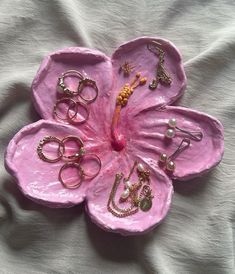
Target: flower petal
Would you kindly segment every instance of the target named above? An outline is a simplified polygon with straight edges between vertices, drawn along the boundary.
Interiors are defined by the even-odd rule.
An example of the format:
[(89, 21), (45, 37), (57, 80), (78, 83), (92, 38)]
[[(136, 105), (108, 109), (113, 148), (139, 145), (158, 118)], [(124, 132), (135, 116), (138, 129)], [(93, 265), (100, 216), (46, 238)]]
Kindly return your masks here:
[[(113, 66), (114, 82), (113, 90), (115, 97), (125, 83), (129, 83), (134, 76), (136, 72), (141, 72), (141, 76), (147, 77), (147, 84), (139, 87), (135, 90), (133, 95), (129, 99), (127, 107), (122, 112), (128, 112), (130, 111), (135, 113), (143, 109), (153, 106), (158, 106), (170, 104), (172, 103), (182, 95), (186, 86), (186, 78), (183, 67), (181, 55), (178, 50), (170, 41), (156, 37), (141, 37), (120, 46), (114, 53), (112, 57)], [(159, 61), (159, 58), (147, 49), (147, 45), (154, 40), (161, 44), (161, 49), (163, 49), (165, 53), (165, 58), (164, 66), (172, 79), (171, 85), (166, 85), (159, 83), (156, 90), (150, 90), (148, 86), (154, 77), (156, 77), (156, 68)], [(123, 72), (120, 73), (120, 68), (125, 62), (129, 62), (133, 66), (135, 66), (129, 77), (124, 77)]]
[[(152, 207), (147, 213), (140, 210), (134, 214), (124, 218), (120, 218), (115, 216), (107, 210), (107, 205), (109, 197), (113, 184), (114, 184), (115, 174), (122, 171), (127, 176), (132, 165), (133, 165), (133, 161), (131, 157), (126, 158), (119, 156), (116, 160), (112, 161), (108, 167), (97, 177), (93, 185), (87, 190), (87, 205), (86, 209), (92, 220), (92, 221), (105, 230), (119, 233), (125, 235), (133, 235), (146, 233), (152, 229), (164, 219), (169, 209), (173, 192), (172, 182), (165, 174), (158, 172), (150, 167), (151, 186), (154, 197), (152, 201)], [(122, 181), (118, 188), (115, 198), (116, 203), (118, 204), (118, 198), (123, 189), (123, 185)], [(131, 178), (135, 182), (138, 178), (134, 174)], [(126, 205), (127, 208), (130, 205)]]
[[(169, 156), (177, 149), (183, 138), (189, 138), (191, 143), (189, 148), (185, 150), (177, 156), (175, 160), (176, 168), (172, 178), (174, 179), (185, 180), (200, 176), (218, 164), (222, 159), (224, 148), (223, 128), (220, 122), (213, 117), (197, 111), (181, 107), (168, 106), (160, 110), (156, 108), (141, 111), (133, 117), (129, 117), (127, 122), (129, 125), (127, 134), (131, 140), (128, 148), (131, 153), (143, 158), (148, 157), (157, 162), (161, 153), (165, 153)], [(176, 130), (176, 134), (174, 138), (169, 140), (165, 137), (165, 133), (168, 128), (168, 119), (175, 118), (177, 122), (177, 126), (180, 128), (192, 131), (201, 131), (203, 135), (202, 141), (196, 141), (192, 139), (187, 135)]]
[[(97, 147), (102, 147), (102, 143), (100, 143), (95, 139), (89, 138), (81, 131), (71, 126), (59, 124), (52, 121), (40, 120), (21, 129), (14, 137), (9, 144), (6, 152), (5, 165), (8, 171), (17, 179), (17, 183), (24, 194), (24, 195), (37, 202), (50, 207), (69, 207), (82, 202), (85, 197), (86, 190), (91, 181), (85, 180), (78, 189), (67, 189), (63, 187), (58, 178), (58, 174), (60, 169), (64, 163), (63, 161), (52, 163), (45, 162), (40, 159), (37, 154), (37, 147), (40, 141), (46, 136), (55, 136), (61, 139), (67, 136), (72, 135), (79, 136), (84, 142), (85, 149), (87, 153), (97, 153)], [(86, 162), (86, 168), (90, 169), (89, 165), (92, 165), (91, 161)], [(70, 149), (74, 149), (74, 144), (68, 144)], [(102, 161), (103, 163), (103, 154), (98, 154)]]
[[(112, 65), (109, 57), (98, 51), (85, 48), (73, 47), (75, 48), (68, 48), (52, 53), (44, 59), (33, 81), (32, 85), (33, 101), (36, 108), (41, 117), (45, 119), (53, 119), (53, 108), (55, 103), (58, 98), (57, 87), (58, 78), (65, 72), (69, 70), (76, 70), (81, 72), (85, 76), (92, 79), (96, 82), (99, 91), (98, 96), (95, 102), (89, 105), (90, 115), (88, 122), (91, 127), (96, 126), (97, 128), (97, 124), (93, 117), (96, 113), (101, 101), (103, 105), (104, 98), (108, 98), (112, 83)], [(75, 77), (70, 77), (69, 82), (70, 80), (69, 86), (76, 90), (78, 83), (78, 79)]]

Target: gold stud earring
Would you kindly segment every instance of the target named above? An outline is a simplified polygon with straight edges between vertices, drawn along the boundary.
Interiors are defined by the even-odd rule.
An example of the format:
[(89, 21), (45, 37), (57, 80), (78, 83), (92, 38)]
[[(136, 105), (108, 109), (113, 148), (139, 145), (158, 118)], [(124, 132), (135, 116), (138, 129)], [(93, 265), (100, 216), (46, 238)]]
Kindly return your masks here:
[(122, 66), (121, 64), (119, 71), (121, 72), (123, 71), (124, 76), (127, 77), (129, 76), (135, 67), (136, 66), (132, 66), (129, 62), (125, 62)]

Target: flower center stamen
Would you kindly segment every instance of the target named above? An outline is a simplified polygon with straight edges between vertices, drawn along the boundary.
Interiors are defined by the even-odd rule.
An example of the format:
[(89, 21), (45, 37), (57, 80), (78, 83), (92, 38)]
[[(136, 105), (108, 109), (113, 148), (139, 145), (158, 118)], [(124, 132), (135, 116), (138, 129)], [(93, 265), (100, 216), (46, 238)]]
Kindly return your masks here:
[(112, 145), (114, 149), (118, 151), (122, 150), (125, 146), (126, 142), (125, 138), (118, 130), (118, 126), (120, 115), (121, 109), (126, 106), (130, 97), (133, 93), (135, 89), (139, 86), (143, 85), (147, 82), (147, 78), (145, 77), (140, 78), (141, 74), (138, 72), (132, 80), (130, 84), (128, 83), (123, 86), (120, 92), (117, 97), (116, 102), (116, 106), (114, 112), (112, 121), (111, 130)]

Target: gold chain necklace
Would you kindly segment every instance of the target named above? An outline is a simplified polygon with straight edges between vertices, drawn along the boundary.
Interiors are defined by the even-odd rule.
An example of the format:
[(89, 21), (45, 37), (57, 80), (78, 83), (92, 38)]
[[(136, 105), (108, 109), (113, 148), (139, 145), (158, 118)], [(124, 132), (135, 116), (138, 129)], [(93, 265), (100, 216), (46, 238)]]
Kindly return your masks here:
[[(138, 212), (139, 208), (145, 212), (151, 209), (152, 205), (152, 200), (154, 197), (152, 194), (152, 190), (149, 185), (150, 184), (149, 175), (149, 171), (144, 170), (142, 165), (135, 162), (132, 168), (128, 177), (124, 181), (127, 185), (127, 189), (122, 193), (126, 194), (120, 197), (119, 202), (123, 202), (130, 198), (130, 206), (127, 208), (121, 208), (116, 204), (115, 199), (116, 193), (119, 186), (123, 177), (123, 173), (117, 173), (115, 176), (115, 180), (112, 188), (110, 194), (108, 201), (107, 206), (108, 211), (112, 213), (115, 216), (121, 218), (129, 216), (134, 214)], [(136, 166), (137, 165), (137, 170), (139, 179), (137, 183), (130, 185), (129, 180)], [(141, 190), (139, 196), (138, 194), (139, 188)], [(126, 190), (129, 191), (125, 193)]]
[[(138, 209), (137, 207), (136, 209), (132, 200), (131, 205), (129, 208), (122, 209), (117, 206), (114, 200), (115, 195), (118, 187), (120, 183), (123, 176), (123, 174), (121, 173), (117, 173), (115, 177), (115, 180), (110, 194), (107, 206), (108, 211), (112, 213), (115, 216), (120, 218), (124, 217), (137, 213)], [(112, 203), (113, 209), (111, 206)]]

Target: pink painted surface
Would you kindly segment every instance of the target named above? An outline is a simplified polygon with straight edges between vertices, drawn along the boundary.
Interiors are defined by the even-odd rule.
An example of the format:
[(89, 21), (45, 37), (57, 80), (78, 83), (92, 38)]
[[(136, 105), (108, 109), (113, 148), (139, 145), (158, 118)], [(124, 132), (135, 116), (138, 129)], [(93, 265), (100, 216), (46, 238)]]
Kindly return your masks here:
[[(186, 80), (179, 52), (172, 43), (163, 39), (150, 37), (143, 37), (122, 45), (116, 50), (111, 59), (99, 51), (82, 48), (69, 48), (53, 53), (43, 61), (32, 85), (33, 99), (34, 105), (43, 119), (25, 127), (15, 135), (9, 144), (6, 152), (5, 165), (7, 169), (17, 180), (18, 184), (24, 195), (37, 202), (50, 207), (68, 207), (81, 203), (85, 198), (87, 211), (95, 223), (106, 230), (120, 233), (124, 235), (145, 233), (161, 222), (166, 215), (170, 207), (173, 190), (171, 179), (186, 180), (203, 174), (219, 163), (223, 154), (223, 128), (219, 121), (203, 113), (180, 107), (166, 106), (172, 103), (182, 95), (186, 85)], [(39, 141), (48, 134), (62, 138), (69, 135), (76, 135), (82, 138), (88, 153), (96, 153), (102, 161), (102, 168), (100, 174), (93, 180), (83, 182), (80, 188), (73, 190), (64, 189), (58, 179), (58, 172), (63, 163), (61, 161), (53, 164), (46, 163), (39, 159), (36, 150)], [(146, 165), (151, 170), (151, 183), (154, 195), (153, 205), (150, 211), (146, 213), (141, 212), (123, 219), (115, 217), (107, 211), (107, 200), (117, 172), (123, 172), (126, 176), (135, 159)], [(58, 78), (63, 72), (71, 69), (78, 70), (89, 77), (95, 80), (99, 89), (99, 95), (95, 103), (89, 105), (90, 115), (88, 122), (75, 127), (54, 120), (52, 113), (53, 107), (57, 97), (56, 86)], [(177, 118), (177, 126), (191, 130), (201, 130), (203, 134), (203, 141), (197, 142), (192, 140), (189, 148), (183, 152), (175, 159), (176, 169), (172, 177), (167, 176), (158, 164), (159, 155), (163, 152), (170, 154), (174, 151), (184, 135), (178, 133), (171, 142), (167, 142), (164, 134), (167, 128), (167, 121), (171, 118)], [(131, 96), (126, 107), (121, 110), (118, 125), (114, 128), (115, 134), (111, 136), (111, 126), (116, 97), (122, 86), (135, 76), (134, 71), (128, 78), (119, 73), (119, 67), (126, 61), (131, 62), (135, 66), (135, 72), (140, 71), (142, 75), (148, 78), (147, 85), (137, 88)], [(173, 78), (171, 86), (159, 85), (157, 89), (153, 91), (149, 90), (148, 85), (154, 76), (158, 58), (146, 49), (146, 44), (153, 39), (157, 39), (162, 45), (165, 52), (165, 66)], [(70, 87), (77, 87), (77, 78), (71, 78), (67, 80)], [(115, 148), (122, 143), (123, 149), (117, 152)], [(54, 144), (50, 144), (49, 149), (53, 150)], [(87, 164), (86, 168), (91, 169), (92, 165)], [(120, 186), (119, 193), (124, 187)], [(70, 144), (72, 150), (76, 149)]]
[[(140, 209), (136, 214), (123, 218), (114, 217), (111, 213), (107, 211), (107, 202), (114, 180), (114, 174), (121, 171), (127, 175), (130, 169), (133, 164), (134, 156), (126, 156), (124, 158), (120, 156), (113, 160), (109, 165), (90, 187), (87, 192), (87, 204), (86, 209), (91, 218), (97, 225), (106, 230), (120, 233), (124, 235), (139, 234), (145, 233), (155, 227), (160, 222), (161, 222), (168, 212), (171, 202), (173, 191), (172, 181), (163, 173), (161, 173), (157, 170), (150, 167), (151, 183), (152, 192), (154, 196), (152, 208), (146, 212), (142, 212)], [(121, 183), (116, 195), (115, 200), (118, 204), (118, 197), (120, 197), (123, 190), (123, 183)], [(134, 173), (130, 181), (135, 183), (138, 179), (136, 173)], [(119, 207), (130, 207), (129, 203), (119, 205)], [(148, 159), (150, 165), (152, 159)]]

